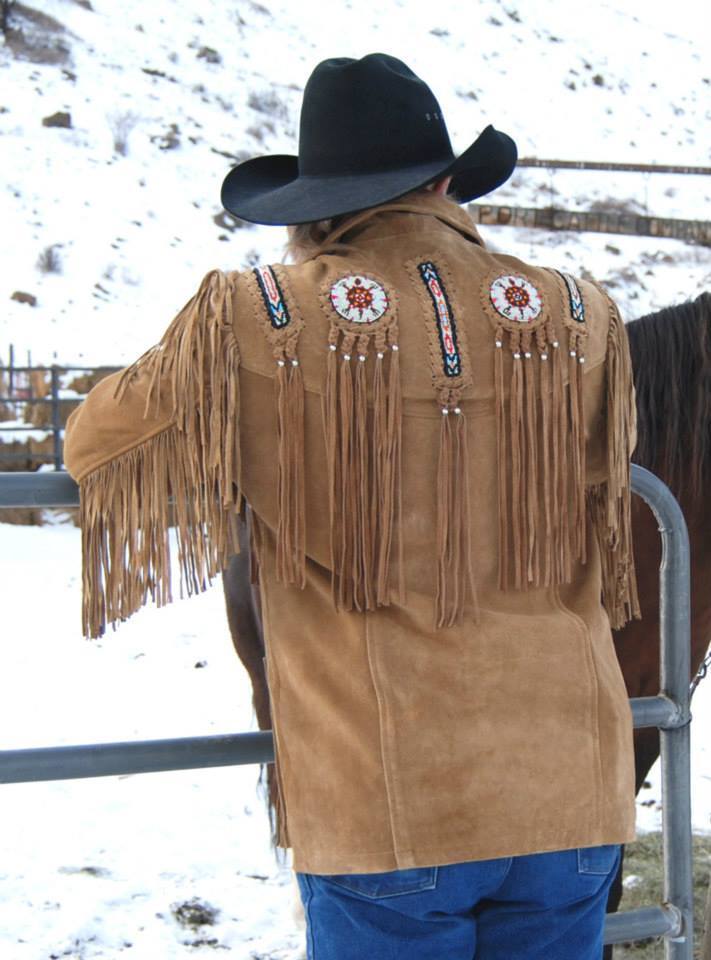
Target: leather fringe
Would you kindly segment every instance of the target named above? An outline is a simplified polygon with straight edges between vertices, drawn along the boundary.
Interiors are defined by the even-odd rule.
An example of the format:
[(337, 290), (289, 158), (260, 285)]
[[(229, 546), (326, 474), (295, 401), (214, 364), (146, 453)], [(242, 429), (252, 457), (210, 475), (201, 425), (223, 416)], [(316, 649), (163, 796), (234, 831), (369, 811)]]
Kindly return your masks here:
[(101, 637), (107, 624), (125, 619), (151, 599), (160, 606), (171, 601), (169, 525), (176, 524), (181, 595), (203, 591), (224, 567), (230, 555), (238, 551), (235, 508), (239, 505), (239, 355), (232, 324), (232, 291), (229, 277), (216, 270), (205, 277), (198, 291), (172, 322), (160, 343), (124, 372), (115, 391), (119, 402), (140, 370), (150, 376), (144, 415), (159, 409), (161, 387), (169, 386), (175, 423), (95, 470), (80, 482), (84, 596), (83, 629), (87, 637)]
[(279, 582), (305, 587), (305, 490), (304, 467), (304, 388), (301, 368), (295, 353), (295, 342), (290, 341), (278, 357), (276, 385), (278, 463), (277, 491), (278, 505), (278, 519), (276, 543), (276, 575)]
[[(395, 540), (402, 551), (401, 518), (401, 396), (398, 347), (394, 330), (380, 332), (375, 338), (364, 335), (343, 334), (335, 324), (330, 330), (324, 407), (329, 497), (332, 568), (332, 594), (337, 610), (367, 610), (390, 604), (392, 547)], [(372, 382), (373, 403), (372, 422), (369, 426), (368, 395), (368, 349), (373, 338), (376, 349)], [(402, 561), (398, 565), (400, 596), (404, 594)]]
[(462, 623), (465, 605), (469, 599), (473, 607), (473, 619), (478, 623), (479, 613), (471, 561), (470, 494), (468, 468), (467, 429), (465, 417), (454, 392), (442, 399), (437, 485), (437, 525), (436, 536), (438, 563), (437, 589), (435, 601), (435, 619), (437, 628)]
[[(562, 348), (550, 322), (536, 330), (507, 331), (501, 324), (495, 330), (495, 384), (499, 473), (499, 585), (501, 590), (547, 586), (571, 581), (573, 559), (585, 560), (585, 444), (583, 420), (583, 393), (584, 333), (569, 332), (567, 384), (563, 375)], [(504, 363), (505, 339), (513, 356), (507, 409)]]
[(635, 436), (635, 400), (629, 348), (624, 324), (614, 303), (608, 298), (610, 313), (610, 324), (608, 336), (606, 392), (607, 396), (607, 481), (588, 489), (588, 507), (600, 549), (602, 572), (602, 598), (613, 629), (620, 629), (627, 621), (641, 617), (637, 588), (631, 529), (631, 503), (630, 462)]

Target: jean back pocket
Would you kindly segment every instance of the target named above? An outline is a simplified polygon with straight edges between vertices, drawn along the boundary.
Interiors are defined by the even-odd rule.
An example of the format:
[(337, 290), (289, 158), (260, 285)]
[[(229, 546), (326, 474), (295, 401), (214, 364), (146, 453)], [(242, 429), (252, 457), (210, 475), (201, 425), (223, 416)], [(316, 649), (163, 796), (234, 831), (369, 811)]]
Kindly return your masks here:
[(322, 875), (319, 878), (361, 896), (376, 899), (415, 893), (435, 889), (437, 882), (437, 866), (411, 868), (379, 873)]
[(608, 844), (596, 846), (578, 848), (578, 873), (583, 874), (608, 875), (615, 869), (621, 852), (620, 844)]

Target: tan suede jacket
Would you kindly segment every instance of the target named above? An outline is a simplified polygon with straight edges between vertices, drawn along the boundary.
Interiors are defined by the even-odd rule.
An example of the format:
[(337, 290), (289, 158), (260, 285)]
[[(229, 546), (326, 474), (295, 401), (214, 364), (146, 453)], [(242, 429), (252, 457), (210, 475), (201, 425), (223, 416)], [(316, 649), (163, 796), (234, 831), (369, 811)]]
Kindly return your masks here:
[(237, 273), (211, 272), (156, 346), (131, 367), (99, 384), (67, 424), (64, 460), (81, 487), (84, 547), (85, 631), (93, 637), (146, 602), (170, 600), (168, 526), (177, 525), (181, 580), (187, 592), (204, 589), (232, 552), (234, 512), (245, 499), (253, 514), (281, 798), (280, 842), (293, 847), (295, 869), (317, 873), (373, 872), (633, 840), (635, 819), (631, 712), (609, 629), (638, 614), (629, 525), (629, 459), (635, 441), (634, 400), (625, 330), (613, 302), (594, 284), (487, 251), (466, 212), (439, 196), (417, 196), (351, 217), (315, 258), (297, 266), (272, 265)]

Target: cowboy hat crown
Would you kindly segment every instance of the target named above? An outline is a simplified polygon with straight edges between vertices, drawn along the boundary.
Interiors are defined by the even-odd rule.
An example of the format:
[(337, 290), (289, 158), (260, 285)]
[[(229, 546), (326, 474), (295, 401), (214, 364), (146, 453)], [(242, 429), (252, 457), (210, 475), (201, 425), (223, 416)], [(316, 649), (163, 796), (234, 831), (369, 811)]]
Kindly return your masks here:
[(514, 140), (489, 125), (460, 157), (454, 155), (441, 109), (431, 89), (404, 62), (383, 53), (372, 53), (358, 60), (350, 58), (331, 58), (317, 65), (306, 84), (300, 116), (299, 156), (279, 155), (253, 158), (233, 168), (224, 180), (221, 196), (224, 208), (243, 219), (257, 223), (279, 225), (309, 222), (349, 213), (392, 200), (442, 177), (452, 176), (449, 192), (463, 203), (490, 192), (510, 177), (518, 157)]

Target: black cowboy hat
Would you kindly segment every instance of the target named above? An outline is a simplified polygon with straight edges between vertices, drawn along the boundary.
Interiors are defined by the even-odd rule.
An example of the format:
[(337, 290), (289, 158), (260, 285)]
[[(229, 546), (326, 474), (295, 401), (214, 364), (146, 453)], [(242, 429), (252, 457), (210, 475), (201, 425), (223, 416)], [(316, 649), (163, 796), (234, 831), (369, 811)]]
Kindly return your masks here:
[(278, 155), (253, 158), (233, 168), (222, 183), (221, 200), (226, 209), (242, 219), (260, 224), (283, 225), (311, 222), (361, 210), (394, 199), (444, 177), (452, 176), (449, 192), (462, 204), (490, 192), (509, 178), (518, 158), (515, 141), (489, 124), (469, 148), (455, 158), (439, 104), (428, 86), (399, 59), (376, 52), (360, 59), (340, 58), (325, 60), (315, 68), (306, 85), (301, 109), (299, 156)]

